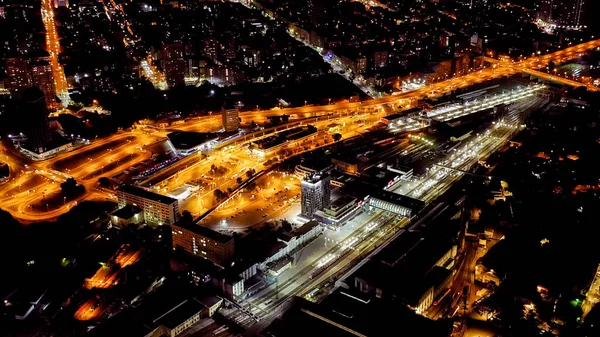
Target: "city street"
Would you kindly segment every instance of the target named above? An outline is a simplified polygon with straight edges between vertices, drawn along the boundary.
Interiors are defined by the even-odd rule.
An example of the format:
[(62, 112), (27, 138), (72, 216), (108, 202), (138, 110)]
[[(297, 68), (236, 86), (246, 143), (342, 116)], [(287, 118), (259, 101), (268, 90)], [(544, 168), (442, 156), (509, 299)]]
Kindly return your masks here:
[[(93, 141), (91, 145), (41, 163), (29, 163), (25, 160), (15, 158), (7, 159), (11, 172), (15, 172), (10, 181), (0, 187), (1, 203), (14, 216), (22, 220), (51, 219), (67, 211), (75, 202), (87, 199), (111, 199), (111, 194), (95, 188), (95, 182), (99, 176), (109, 176), (145, 159), (152, 155), (143, 148), (167, 133), (158, 132), (155, 136), (141, 130), (136, 130), (131, 132), (123, 132), (101, 139)], [(372, 108), (379, 113), (382, 106), (389, 104), (403, 108), (422, 98), (433, 97), (491, 79), (511, 75), (519, 72), (514, 65), (506, 66), (499, 63), (492, 68), (487, 68), (471, 73), (428, 85), (410, 92), (358, 102), (342, 102), (321, 106), (309, 106), (242, 113), (241, 118), (246, 121), (261, 120), (269, 116), (287, 114), (291, 119), (312, 117), (324, 113), (333, 113), (337, 111), (351, 111), (364, 112)], [(51, 210), (49, 203), (45, 213), (40, 209), (34, 212), (32, 204), (44, 205), (45, 195), (52, 195), (59, 190), (59, 184), (66, 176), (72, 176), (86, 187), (86, 193), (70, 203), (63, 202), (62, 207)], [(547, 55), (533, 57), (519, 62), (524, 66), (547, 63), (577, 57), (577, 53), (600, 47), (600, 40), (595, 40)], [(164, 190), (165, 184), (161, 182), (161, 193), (166, 193), (180, 186), (185, 182), (197, 179), (207, 171), (209, 161), (200, 161), (195, 165), (188, 166), (188, 170), (182, 170), (167, 180), (168, 188)], [(205, 132), (214, 131), (219, 126), (220, 114), (196, 119), (172, 128)], [(230, 148), (227, 152), (225, 161), (231, 158), (232, 165), (231, 172), (235, 172), (232, 166), (261, 168), (264, 159), (249, 155), (239, 151), (232, 153)], [(127, 145), (112, 149), (109, 142), (135, 136)], [(340, 132), (344, 138), (360, 134), (360, 130), (350, 128)], [(93, 156), (86, 156), (86, 152), (93, 148), (105, 148), (106, 153)], [(339, 119), (332, 118), (327, 122), (348, 123), (348, 117), (340, 117)], [(75, 162), (62, 168), (61, 164), (67, 158), (74, 158)], [(222, 159), (223, 151), (215, 150), (210, 156)], [(231, 187), (230, 179), (223, 179), (228, 182), (217, 185), (221, 188)], [(48, 180), (40, 181), (36, 170), (40, 170)], [(45, 173), (57, 168), (61, 173), (55, 172), (49, 176)], [(4, 151), (4, 156), (12, 156), (8, 151)], [(362, 125), (362, 130), (366, 129), (368, 125)], [(32, 188), (23, 190), (24, 185)], [(299, 154), (299, 150), (289, 155)]]

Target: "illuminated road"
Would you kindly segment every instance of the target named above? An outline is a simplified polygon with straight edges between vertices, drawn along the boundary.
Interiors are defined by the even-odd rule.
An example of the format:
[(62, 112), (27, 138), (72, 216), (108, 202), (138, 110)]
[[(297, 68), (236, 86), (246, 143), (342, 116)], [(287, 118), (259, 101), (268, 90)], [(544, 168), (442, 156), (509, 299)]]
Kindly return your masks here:
[[(3, 151), (11, 170), (11, 176), (9, 181), (0, 187), (0, 206), (17, 218), (26, 221), (52, 219), (65, 212), (77, 202), (86, 199), (103, 199), (114, 197), (108, 192), (96, 188), (95, 182), (99, 176), (110, 176), (125, 169), (134, 164), (147, 158), (151, 155), (144, 147), (167, 134), (166, 130), (157, 129), (153, 130), (138, 129), (131, 132), (121, 132), (115, 135), (94, 141), (88, 146), (46, 161), (33, 163), (9, 151)], [(351, 117), (343, 117), (348, 113), (356, 113), (365, 115), (382, 116), (387, 105), (401, 110), (415, 105), (420, 99), (434, 97), (487, 80), (516, 74), (515, 67), (497, 64), (495, 68), (487, 68), (462, 76), (431, 84), (412, 91), (390, 96), (358, 102), (342, 102), (321, 106), (307, 106), (292, 108), (245, 112), (240, 114), (244, 124), (253, 121), (266, 121), (269, 116), (287, 114), (294, 121), (317, 116), (329, 115), (329, 123), (337, 123), (351, 125)], [(50, 203), (46, 201), (46, 196), (55, 196), (59, 189), (59, 183), (65, 180), (65, 175), (73, 176), (86, 187), (87, 193), (58, 207), (55, 202), (51, 210)], [(278, 159), (275, 157), (263, 158), (242, 151), (234, 151), (236, 147), (227, 146), (222, 149), (215, 150), (211, 155), (222, 163), (231, 157), (233, 162), (239, 161), (240, 167), (268, 168), (263, 163), (268, 159)], [(522, 61), (524, 65), (534, 64), (575, 57), (581, 52), (598, 47), (600, 40), (596, 40), (545, 56), (540, 56)], [(219, 127), (220, 113), (210, 116), (191, 119), (186, 123), (173, 127), (168, 130), (216, 131)], [(195, 169), (190, 169), (190, 173), (180, 172), (172, 177), (164, 193), (174, 189), (187, 181), (195, 179), (206, 172), (206, 163), (199, 161)], [(359, 135), (374, 121), (369, 116), (368, 123), (362, 126), (346, 127), (340, 132), (344, 138)], [(128, 145), (112, 149), (110, 145), (112, 140), (128, 138), (132, 137)], [(74, 166), (56, 167), (54, 163), (59, 163), (66, 158), (73, 158), (78, 164)], [(302, 152), (306, 144), (297, 144), (291, 151), (292, 155)], [(86, 156), (87, 150), (102, 149), (103, 153), (94, 152), (94, 156)], [(228, 188), (233, 184), (229, 181), (219, 187)], [(317, 126), (322, 131), (326, 125), (324, 121)], [(280, 161), (286, 156), (285, 152), (280, 154)], [(312, 144), (305, 149), (319, 147)], [(50, 170), (61, 171), (60, 175)]]
[(155, 88), (162, 90), (168, 90), (168, 85), (166, 81), (166, 77), (164, 73), (162, 73), (154, 64), (150, 54), (146, 59), (141, 61), (140, 64), (142, 70), (145, 77), (153, 84)]
[[(202, 214), (213, 206), (213, 190), (218, 189), (225, 191), (229, 188), (233, 189), (237, 186), (236, 179), (240, 177), (246, 179), (244, 174), (247, 168), (254, 168), (257, 173), (268, 168), (272, 165), (287, 158), (331, 144), (333, 140), (328, 131), (320, 131), (312, 135), (297, 141), (289, 141), (280, 148), (265, 155), (250, 150), (247, 142), (242, 141), (238, 144), (228, 146), (219, 151), (213, 151), (206, 160), (201, 160), (192, 165), (186, 165), (177, 170), (175, 174), (161, 181), (152, 181), (151, 185), (158, 193), (167, 194), (187, 183), (201, 180), (208, 184), (210, 188), (202, 189), (183, 207), (195, 215)], [(337, 124), (337, 131), (343, 139), (361, 134), (369, 127), (375, 124), (384, 115), (377, 110), (372, 113), (348, 116), (324, 118), (320, 121), (310, 124), (321, 130), (327, 130), (331, 124)], [(223, 208), (217, 213), (226, 217), (235, 215), (239, 211), (234, 208)], [(224, 168), (226, 172), (222, 175), (213, 175), (209, 173), (213, 165)], [(246, 195), (236, 202), (254, 205), (263, 203), (259, 200), (245, 200), (250, 196)], [(270, 165), (263, 165), (269, 158), (277, 160)], [(255, 222), (248, 222), (247, 226), (252, 226)], [(267, 207), (268, 203), (257, 208)], [(256, 137), (251, 140), (255, 141), (261, 137)]]
[(596, 271), (596, 273), (592, 281), (581, 306), (582, 310), (582, 317), (585, 318), (592, 308), (600, 303), (600, 264)]
[[(102, 0), (103, 7), (109, 20), (116, 19), (117, 24), (123, 33), (123, 43), (125, 47), (132, 50), (135, 59), (138, 60), (137, 56), (145, 53), (141, 50), (140, 37), (135, 34), (131, 24), (121, 6), (117, 4), (114, 0)], [(164, 90), (168, 90), (165, 74), (156, 67), (153, 60), (149, 54), (140, 60), (140, 66), (143, 74), (157, 89)]]
[(86, 289), (99, 288), (105, 289), (111, 287), (118, 283), (120, 271), (122, 269), (137, 262), (141, 256), (141, 251), (132, 249), (126, 245), (120, 248), (115, 255), (107, 263), (102, 265), (94, 275), (90, 278), (85, 280), (85, 284), (84, 285)]
[(506, 60), (499, 60), (488, 57), (484, 57), (485, 61), (498, 66), (511, 68), (516, 72), (522, 72), (547, 80), (573, 87), (585, 86), (589, 91), (600, 91), (598, 87), (589, 83), (585, 84), (580, 82), (563, 77), (542, 72), (541, 70), (548, 66), (551, 62), (555, 64), (559, 64), (583, 56), (584, 52), (588, 50), (600, 48), (600, 40), (594, 40), (576, 45), (551, 53), (539, 56), (533, 56), (517, 62)]
[(60, 54), (60, 42), (56, 28), (53, 9), (53, 0), (41, 0), (41, 10), (42, 18), (46, 32), (46, 48), (50, 57), (50, 62), (55, 83), (56, 92), (64, 107), (70, 104), (70, 100), (68, 92), (68, 88), (66, 79), (62, 65), (59, 63), (58, 58)]
[(74, 315), (74, 319), (81, 321), (86, 321), (95, 320), (99, 319), (106, 310), (106, 306), (100, 300), (96, 298), (92, 298), (84, 302), (77, 310)]
[[(145, 145), (153, 143), (159, 138), (139, 132), (131, 133), (120, 132), (111, 136), (95, 141), (90, 145), (79, 148), (61, 156), (40, 162), (31, 162), (21, 159), (16, 154), (8, 155), (7, 149), (3, 150), (2, 160), (9, 159), (8, 163), (11, 170), (11, 176), (8, 182), (0, 186), (0, 206), (18, 219), (30, 221), (48, 219), (52, 219), (66, 212), (80, 201), (87, 199), (107, 200), (116, 198), (111, 193), (100, 190), (96, 186), (97, 179), (102, 176), (110, 176), (123, 171), (136, 163), (149, 158), (152, 154), (144, 149)], [(73, 200), (66, 200), (59, 196), (60, 184), (70, 177), (73, 177), (86, 187), (86, 193)], [(52, 198), (61, 198), (56, 202), (52, 203)]]

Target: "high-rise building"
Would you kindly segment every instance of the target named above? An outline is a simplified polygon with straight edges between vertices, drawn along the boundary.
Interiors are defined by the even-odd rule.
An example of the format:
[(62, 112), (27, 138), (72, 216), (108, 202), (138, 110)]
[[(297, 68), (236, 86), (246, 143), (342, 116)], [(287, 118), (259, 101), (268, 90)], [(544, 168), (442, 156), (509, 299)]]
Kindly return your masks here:
[(46, 105), (50, 110), (56, 106), (56, 91), (52, 69), (50, 63), (46, 60), (41, 59), (36, 61), (32, 62), (31, 67), (33, 81), (34, 85), (41, 89), (45, 96)]
[(185, 61), (183, 57), (183, 48), (181, 43), (174, 43), (170, 44), (163, 44), (163, 66), (168, 86), (171, 87), (185, 85), (185, 79), (186, 65)]
[(41, 153), (45, 152), (50, 141), (50, 136), (48, 126), (48, 112), (43, 91), (36, 87), (33, 87), (23, 90), (23, 103), (22, 108), (24, 132), (28, 138), (29, 146), (34, 152)]
[(374, 67), (378, 68), (387, 66), (388, 60), (388, 52), (386, 51), (378, 51), (373, 53), (373, 61)]
[(240, 124), (239, 117), (239, 111), (237, 108), (231, 109), (227, 109), (223, 108), (222, 111), (222, 120), (223, 128), (226, 132), (230, 132), (238, 130)]
[(7, 58), (5, 61), (6, 81), (6, 88), (10, 91), (12, 96), (16, 98), (21, 98), (25, 89), (33, 86), (33, 82), (31, 74), (31, 70), (28, 62), (26, 58), (20, 57), (15, 57), (11, 58)]
[(315, 212), (322, 209), (330, 206), (331, 200), (331, 175), (327, 172), (314, 172), (307, 176), (301, 183), (301, 216), (308, 218), (312, 218)]
[(186, 66), (185, 75), (187, 77), (197, 77), (198, 75), (198, 67), (194, 61), (195, 60), (191, 57), (187, 58), (186, 58), (185, 62)]
[(575, 28), (585, 26), (584, 18), (583, 14), (588, 2), (587, 0), (540, 0), (538, 5), (537, 18), (548, 23), (550, 23), (570, 28)]
[(209, 37), (210, 38), (206, 38), (201, 41), (202, 55), (210, 59), (214, 62), (216, 62), (218, 58), (218, 46), (219, 46), (217, 41), (215, 38)]
[(228, 61), (235, 60), (236, 58), (237, 48), (235, 39), (232, 38), (228, 40), (227, 41), (224, 47), (224, 51), (225, 57)]

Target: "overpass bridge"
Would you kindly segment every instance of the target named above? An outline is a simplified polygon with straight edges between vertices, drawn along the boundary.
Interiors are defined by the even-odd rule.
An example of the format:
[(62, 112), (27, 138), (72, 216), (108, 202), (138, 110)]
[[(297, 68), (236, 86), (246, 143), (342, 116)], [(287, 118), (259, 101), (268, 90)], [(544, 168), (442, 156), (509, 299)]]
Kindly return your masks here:
[(516, 74), (520, 72), (526, 72), (538, 77), (545, 76), (548, 80), (552, 80), (562, 84), (576, 87), (585, 86), (593, 90), (599, 89), (594, 86), (589, 86), (579, 82), (560, 78), (557, 76), (553, 79), (551, 75), (534, 71), (544, 67), (551, 62), (564, 62), (578, 57), (586, 51), (600, 48), (600, 38), (551, 53), (527, 58), (517, 62), (503, 61), (488, 57), (484, 57), (484, 62), (496, 65), (494, 69), (486, 68), (442, 81), (429, 84), (419, 89), (387, 96), (356, 102), (341, 102), (325, 105), (286, 108), (278, 110), (277, 114), (285, 114), (299, 118), (303, 116), (308, 117), (314, 113), (333, 112), (345, 109), (356, 109), (360, 110), (371, 108), (395, 109), (406, 106), (424, 98), (436, 97), (457, 89), (471, 86), (488, 80)]
[(575, 87), (585, 87), (591, 91), (600, 91), (600, 88), (594, 85), (582, 83), (577, 81), (543, 72), (538, 70), (547, 66), (550, 62), (557, 63), (562, 63), (575, 58), (582, 56), (585, 51), (596, 49), (600, 49), (600, 39), (598, 39), (565, 48), (548, 54), (526, 58), (520, 61), (500, 60), (485, 56), (483, 58), (483, 62), (502, 68), (507, 67), (516, 73), (520, 72), (549, 81), (564, 85)]
[(484, 62), (494, 65), (499, 66), (505, 66), (513, 69), (515, 73), (520, 72), (525, 73), (538, 78), (560, 84), (568, 86), (577, 87), (585, 87), (591, 91), (600, 91), (600, 88), (591, 84), (586, 84), (573, 80), (555, 75), (550, 74), (524, 66), (518, 63), (513, 63), (492, 58), (488, 57), (483, 57)]

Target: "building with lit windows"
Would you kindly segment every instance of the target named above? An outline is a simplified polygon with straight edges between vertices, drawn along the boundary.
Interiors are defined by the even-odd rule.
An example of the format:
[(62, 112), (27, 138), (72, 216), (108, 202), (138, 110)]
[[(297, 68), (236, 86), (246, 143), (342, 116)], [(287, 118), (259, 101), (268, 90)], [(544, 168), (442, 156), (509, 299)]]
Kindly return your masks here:
[(112, 226), (122, 228), (126, 226), (131, 224), (136, 225), (143, 223), (144, 217), (143, 210), (139, 207), (129, 204), (109, 214)]
[(119, 208), (123, 208), (127, 205), (137, 206), (143, 210), (144, 222), (154, 225), (169, 225), (174, 223), (179, 220), (179, 203), (177, 199), (161, 195), (142, 188), (128, 185), (124, 185), (117, 190)]
[(20, 57), (14, 57), (5, 59), (6, 84), (6, 88), (10, 91), (11, 95), (16, 98), (21, 98), (25, 89), (33, 86), (33, 82), (31, 74), (31, 70), (27, 59)]
[(34, 85), (41, 89), (45, 96), (46, 105), (50, 110), (56, 106), (56, 91), (52, 69), (50, 63), (42, 58), (33, 62), (32, 62), (30, 67), (32, 73), (32, 77)]
[(188, 253), (205, 258), (216, 264), (220, 265), (224, 262), (231, 259), (234, 255), (235, 247), (233, 237), (222, 234), (200, 225), (182, 220), (172, 225), (172, 245), (173, 249), (181, 249)]
[(223, 108), (221, 113), (222, 115), (222, 122), (223, 128), (225, 132), (230, 132), (237, 131), (240, 125), (239, 116), (239, 111), (237, 108), (231, 109), (227, 109)]
[(201, 42), (201, 49), (202, 47), (201, 54), (210, 59), (214, 62), (217, 62), (218, 58), (218, 51), (219, 45), (216, 39), (212, 37), (204, 38)]
[(548, 23), (567, 28), (578, 28), (585, 25), (583, 14), (589, 0), (540, 0), (538, 7), (537, 16), (538, 19)]
[(331, 177), (329, 173), (325, 172), (316, 172), (307, 176), (301, 183), (301, 216), (311, 219), (316, 211), (321, 210), (329, 206), (331, 202)]
[(451, 238), (439, 237), (435, 235), (423, 237), (422, 233), (412, 233), (408, 232), (397, 238), (361, 267), (346, 281), (349, 287), (377, 298), (398, 301), (419, 314), (424, 314), (433, 303), (435, 299), (440, 297), (451, 285), (455, 274), (454, 263), (457, 253), (457, 248)]
[(387, 65), (388, 61), (388, 52), (386, 51), (378, 51), (373, 53), (373, 64), (375, 68), (379, 68), (384, 67)]
[(224, 46), (224, 50), (225, 58), (229, 61), (235, 60), (237, 52), (236, 41), (232, 38), (228, 40), (227, 41)]
[(40, 154), (46, 152), (51, 139), (50, 132), (48, 126), (48, 111), (46, 105), (45, 96), (42, 90), (36, 87), (32, 87), (24, 90), (23, 95), (23, 103), (21, 111), (24, 117), (24, 127), (23, 129), (28, 139), (28, 143), (27, 147), (34, 153)]
[(261, 50), (249, 49), (245, 50), (244, 61), (245, 64), (250, 67), (258, 67), (260, 64), (262, 59), (261, 58)]
[(183, 48), (181, 43), (174, 43), (170, 44), (163, 44), (163, 67), (165, 74), (168, 86), (171, 87), (185, 85), (185, 79), (186, 65), (185, 61), (183, 57)]

